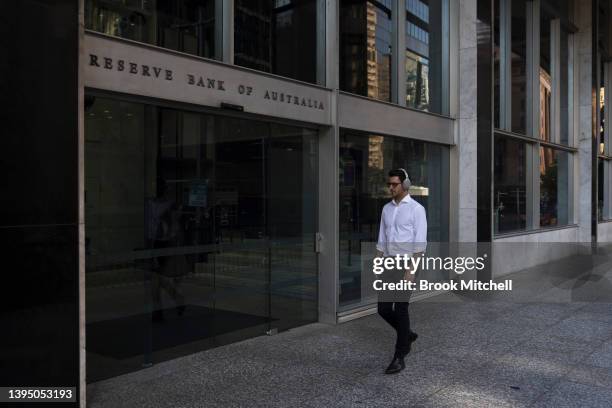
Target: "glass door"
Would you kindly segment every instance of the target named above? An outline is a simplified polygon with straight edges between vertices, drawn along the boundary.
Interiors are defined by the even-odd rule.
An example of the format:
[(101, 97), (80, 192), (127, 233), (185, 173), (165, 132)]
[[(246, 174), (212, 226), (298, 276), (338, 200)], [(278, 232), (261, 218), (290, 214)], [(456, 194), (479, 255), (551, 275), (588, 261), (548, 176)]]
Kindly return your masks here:
[(317, 256), (315, 250), (315, 237), (317, 222), (317, 145), (316, 132), (308, 129), (272, 124), (270, 128), (270, 137), (266, 147), (267, 155), (266, 165), (268, 230), (270, 238), (270, 300), (271, 324), (274, 329), (282, 330), (316, 321), (318, 317), (317, 303), (318, 289)]
[[(265, 164), (266, 158), (266, 141), (269, 130), (267, 123), (227, 118), (216, 118), (215, 163), (215, 196), (214, 207), (218, 246), (214, 265), (216, 344), (222, 344), (265, 333), (269, 328), (269, 253), (267, 229)], [(230, 325), (234, 330), (218, 330), (222, 327)]]
[(313, 130), (258, 121), (209, 115), (104, 98), (92, 98), (86, 114), (86, 276), (88, 381), (92, 382), (142, 368), (158, 362), (276, 330), (283, 330), (317, 320), (317, 261), (314, 244), (317, 221), (317, 133)]

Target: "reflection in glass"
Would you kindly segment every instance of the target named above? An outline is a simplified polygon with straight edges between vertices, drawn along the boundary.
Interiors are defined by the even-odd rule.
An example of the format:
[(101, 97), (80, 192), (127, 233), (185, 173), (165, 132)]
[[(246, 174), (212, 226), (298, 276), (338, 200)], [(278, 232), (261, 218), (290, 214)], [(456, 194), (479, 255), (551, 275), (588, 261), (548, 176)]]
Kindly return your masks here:
[(500, 61), (501, 57), (500, 36), (500, 0), (493, 0), (494, 16), (493, 55), (493, 79), (494, 119), (494, 128), (500, 128), (500, 114), (501, 104), (500, 100), (501, 96), (500, 92), (501, 80)]
[(385, 101), (391, 101), (391, 86), (392, 0), (375, 1), (371, 0), (342, 0), (340, 6), (340, 88), (345, 91)]
[(605, 101), (605, 95), (606, 91), (605, 84), (605, 63), (600, 63), (600, 76), (599, 99), (599, 117), (600, 121), (599, 128), (599, 152), (598, 154), (602, 155), (606, 154), (606, 149), (605, 130), (606, 126), (605, 117), (606, 110)]
[(607, 219), (607, 214), (604, 214), (604, 201), (605, 199), (604, 180), (605, 177), (604, 168), (607, 164), (608, 166), (608, 162), (598, 157), (598, 220), (601, 221)]
[(234, 14), (234, 41), (235, 53), (234, 58), (235, 64), (312, 83), (316, 82), (317, 34), (317, 13), (316, 0), (236, 0)]
[(527, 203), (526, 182), (526, 143), (517, 140), (499, 136), (495, 136), (494, 169), (494, 233), (503, 233), (526, 229), (526, 212)]
[(512, 103), (511, 110), (511, 130), (516, 133), (526, 134), (526, 102), (527, 80), (526, 76), (527, 68), (526, 62), (527, 48), (526, 2), (523, 0), (512, 0), (511, 33), (511, 83), (512, 95), (511, 99)]
[(85, 20), (86, 28), (107, 34), (163, 47), (204, 57), (215, 58), (215, 0), (150, 0), (146, 1), (136, 0), (85, 0)]
[(442, 113), (442, 90), (443, 76), (446, 71), (442, 58), (443, 48), (442, 36), (448, 23), (443, 18), (443, 0), (433, 0), (426, 2), (419, 0), (406, 0), (406, 101), (408, 107), (439, 113)]
[(150, 364), (263, 333), (273, 328), (281, 330), (316, 321), (318, 280), (314, 242), (317, 208), (317, 168), (316, 131), (256, 121), (207, 115), (89, 96), (90, 103), (86, 112), (86, 203), (86, 239), (88, 382), (110, 377)]
[(551, 113), (552, 91), (551, 62), (551, 17), (542, 10), (540, 22), (540, 56), (539, 79), (539, 95), (540, 99), (539, 104), (540, 105), (539, 136), (542, 140), (551, 141)]
[(411, 196), (425, 207), (428, 221), (428, 242), (448, 242), (448, 210), (446, 206), (448, 199), (448, 150), (443, 146), (402, 138), (373, 135), (354, 134), (348, 131), (342, 131), (340, 149), (340, 305), (345, 306), (367, 301), (361, 295), (361, 242), (377, 242), (382, 207), (391, 200), (386, 186), (387, 174), (391, 169), (402, 167), (407, 170), (413, 184), (409, 192)]
[(560, 122), (560, 144), (569, 144), (570, 126), (570, 117), (571, 111), (570, 106), (572, 99), (572, 91), (573, 81), (570, 77), (570, 65), (572, 64), (571, 55), (571, 38), (567, 30), (561, 29), (560, 44)]
[(566, 225), (568, 222), (568, 217), (569, 161), (570, 156), (568, 152), (547, 147), (541, 146), (540, 152), (540, 226), (553, 226)]

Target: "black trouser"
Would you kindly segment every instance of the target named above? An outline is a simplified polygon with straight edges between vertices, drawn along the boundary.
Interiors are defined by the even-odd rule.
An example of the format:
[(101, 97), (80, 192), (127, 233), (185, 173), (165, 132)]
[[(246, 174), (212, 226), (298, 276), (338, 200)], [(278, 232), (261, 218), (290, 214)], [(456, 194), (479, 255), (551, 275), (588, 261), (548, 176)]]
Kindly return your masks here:
[(412, 340), (412, 333), (410, 327), (410, 321), (408, 308), (409, 306), (409, 302), (378, 302), (378, 314), (389, 324), (395, 329), (397, 335), (396, 340), (395, 351), (396, 355), (403, 357), (410, 351), (410, 347)]

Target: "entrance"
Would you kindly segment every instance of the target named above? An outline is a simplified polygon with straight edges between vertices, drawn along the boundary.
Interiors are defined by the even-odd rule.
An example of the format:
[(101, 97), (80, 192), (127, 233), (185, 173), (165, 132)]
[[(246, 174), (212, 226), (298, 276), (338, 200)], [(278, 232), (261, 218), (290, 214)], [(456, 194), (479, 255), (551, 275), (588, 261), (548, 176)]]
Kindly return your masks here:
[(317, 261), (314, 244), (317, 220), (317, 132), (311, 129), (265, 122), (196, 113), (90, 96), (86, 113), (86, 149), (85, 153), (86, 197), (86, 224), (87, 380), (91, 382), (141, 368), (161, 361), (250, 337), (287, 329), (317, 320)]

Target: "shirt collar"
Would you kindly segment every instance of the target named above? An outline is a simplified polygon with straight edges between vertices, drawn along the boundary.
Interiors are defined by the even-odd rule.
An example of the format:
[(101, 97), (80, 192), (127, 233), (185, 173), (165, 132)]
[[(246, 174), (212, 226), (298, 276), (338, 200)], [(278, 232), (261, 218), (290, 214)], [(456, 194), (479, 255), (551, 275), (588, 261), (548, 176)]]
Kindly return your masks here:
[(407, 194), (400, 202), (398, 205), (393, 198), (391, 201), (391, 203), (394, 205), (399, 206), (401, 204), (410, 202), (411, 198), (410, 194)]

